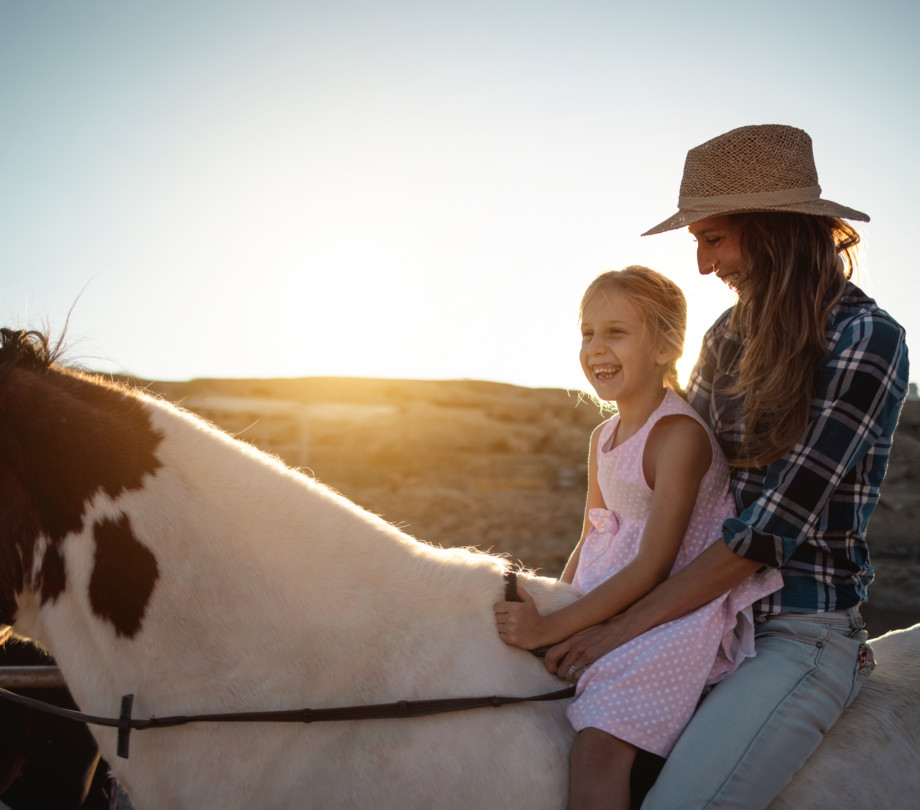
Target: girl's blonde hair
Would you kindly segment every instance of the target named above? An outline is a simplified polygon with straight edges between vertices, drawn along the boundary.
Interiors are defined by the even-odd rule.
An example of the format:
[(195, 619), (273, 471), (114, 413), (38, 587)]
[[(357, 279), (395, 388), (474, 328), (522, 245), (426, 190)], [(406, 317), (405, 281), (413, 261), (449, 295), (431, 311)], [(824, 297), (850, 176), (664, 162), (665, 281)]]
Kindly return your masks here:
[(664, 373), (664, 384), (681, 394), (676, 365), (683, 352), (686, 331), (687, 313), (686, 299), (680, 287), (662, 274), (643, 266), (633, 265), (620, 270), (607, 271), (598, 276), (589, 286), (583, 296), (579, 310), (579, 321), (583, 319), (584, 310), (588, 303), (596, 294), (614, 291), (625, 296), (639, 313), (650, 341), (662, 345), (668, 351), (669, 360)]
[(732, 223), (738, 230), (742, 255), (749, 262), (750, 274), (745, 295), (732, 310), (731, 326), (743, 347), (735, 383), (728, 392), (739, 399), (743, 435), (742, 444), (729, 460), (738, 467), (762, 466), (785, 455), (803, 435), (808, 423), (811, 404), (816, 392), (818, 373), (826, 353), (828, 319), (856, 266), (855, 252), (860, 236), (850, 225), (837, 218), (796, 213), (764, 212), (731, 214)]

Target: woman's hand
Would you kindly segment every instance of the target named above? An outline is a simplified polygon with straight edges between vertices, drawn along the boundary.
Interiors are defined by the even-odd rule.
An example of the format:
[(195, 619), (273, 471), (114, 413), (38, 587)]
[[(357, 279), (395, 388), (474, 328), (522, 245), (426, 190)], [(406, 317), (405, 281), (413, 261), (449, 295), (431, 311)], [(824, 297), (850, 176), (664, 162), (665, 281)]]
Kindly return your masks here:
[(517, 589), (521, 602), (498, 602), (493, 606), (498, 633), (502, 641), (509, 645), (526, 649), (533, 649), (544, 644), (545, 618), (538, 611), (534, 601), (524, 588), (519, 585)]
[(590, 627), (576, 633), (569, 638), (553, 646), (547, 651), (544, 662), (547, 670), (565, 680), (575, 682), (586, 669), (609, 652), (630, 640), (622, 616), (618, 616), (604, 623)]

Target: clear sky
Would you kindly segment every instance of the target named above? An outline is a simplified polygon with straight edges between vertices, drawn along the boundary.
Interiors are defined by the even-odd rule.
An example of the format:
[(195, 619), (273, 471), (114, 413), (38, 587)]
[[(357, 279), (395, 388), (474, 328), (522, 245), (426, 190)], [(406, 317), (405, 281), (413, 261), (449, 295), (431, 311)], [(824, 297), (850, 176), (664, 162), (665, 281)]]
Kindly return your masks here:
[(912, 246), (919, 221), (920, 3), (885, 1), (662, 2), (362, 0), (108, 0), (0, 0), (0, 324), (61, 329), (69, 311), (70, 358), (90, 368), (176, 381), (193, 377), (355, 376), (485, 379), (531, 386), (579, 388), (577, 307), (583, 289), (598, 272), (640, 262), (669, 274), (688, 294), (691, 317), (684, 372), (695, 356), (704, 329), (732, 300), (719, 282), (696, 273), (692, 241), (685, 231), (640, 239), (640, 233), (674, 212), (686, 150), (734, 126), (787, 122), (811, 133), (824, 197), (867, 212), (860, 283), (906, 326), (914, 359), (920, 356), (920, 276)]

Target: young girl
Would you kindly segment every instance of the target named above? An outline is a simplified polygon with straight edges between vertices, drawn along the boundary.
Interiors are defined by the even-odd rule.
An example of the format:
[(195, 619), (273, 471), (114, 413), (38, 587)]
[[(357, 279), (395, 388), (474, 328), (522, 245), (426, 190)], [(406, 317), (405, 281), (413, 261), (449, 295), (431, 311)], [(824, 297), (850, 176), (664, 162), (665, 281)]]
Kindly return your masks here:
[[(528, 593), (520, 588), (521, 603), (500, 602), (494, 607), (499, 635), (507, 644), (530, 649), (555, 643), (624, 611), (719, 537), (723, 522), (734, 515), (727, 463), (709, 429), (679, 393), (675, 365), (682, 352), (686, 321), (686, 302), (680, 289), (663, 275), (638, 266), (602, 274), (588, 288), (581, 303), (582, 367), (600, 399), (616, 403), (617, 414), (594, 430), (589, 453), (589, 484), (583, 533), (561, 577), (585, 593), (577, 602), (552, 614), (540, 615)], [(776, 571), (747, 579), (741, 586), (680, 619), (661, 626), (606, 655), (584, 671), (573, 666), (567, 674), (579, 687), (567, 714), (578, 733), (571, 757), (570, 807), (629, 807), (629, 774), (638, 748), (665, 757), (691, 716), (706, 686), (725, 676), (754, 651), (751, 603), (782, 586)]]

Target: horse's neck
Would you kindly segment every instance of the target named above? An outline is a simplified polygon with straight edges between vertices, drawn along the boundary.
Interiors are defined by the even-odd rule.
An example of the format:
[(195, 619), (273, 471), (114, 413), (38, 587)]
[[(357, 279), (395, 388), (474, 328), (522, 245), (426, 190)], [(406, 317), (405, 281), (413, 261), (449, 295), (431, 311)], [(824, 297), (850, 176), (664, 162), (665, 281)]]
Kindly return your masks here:
[[(284, 652), (301, 662), (291, 675), (302, 680), (318, 668), (333, 671), (353, 665), (354, 649), (361, 649), (371, 677), (392, 661), (418, 654), (407, 628), (438, 621), (444, 645), (460, 643), (474, 631), (462, 607), (472, 599), (486, 608), (494, 601), (498, 564), (463, 552), (436, 550), (416, 542), (333, 493), (263, 455), (163, 405), (153, 405), (153, 426), (163, 437), (156, 450), (160, 465), (141, 488), (112, 497), (102, 492), (87, 504), (84, 532), (63, 545), (72, 587), (42, 610), (42, 623), (66, 676), (109, 683), (113, 693), (137, 692), (169, 699), (172, 712), (200, 704), (202, 684), (233, 677), (247, 682), (264, 675), (266, 664)], [(148, 551), (156, 566), (156, 578), (136, 626), (115, 624), (123, 617), (101, 616), (90, 598), (98, 538), (89, 536), (105, 522), (122, 527), (139, 557)], [(115, 570), (107, 592), (127, 609), (139, 585), (129, 583), (122, 593), (118, 578), (129, 573)], [(440, 640), (433, 634), (424, 642), (437, 648)]]

